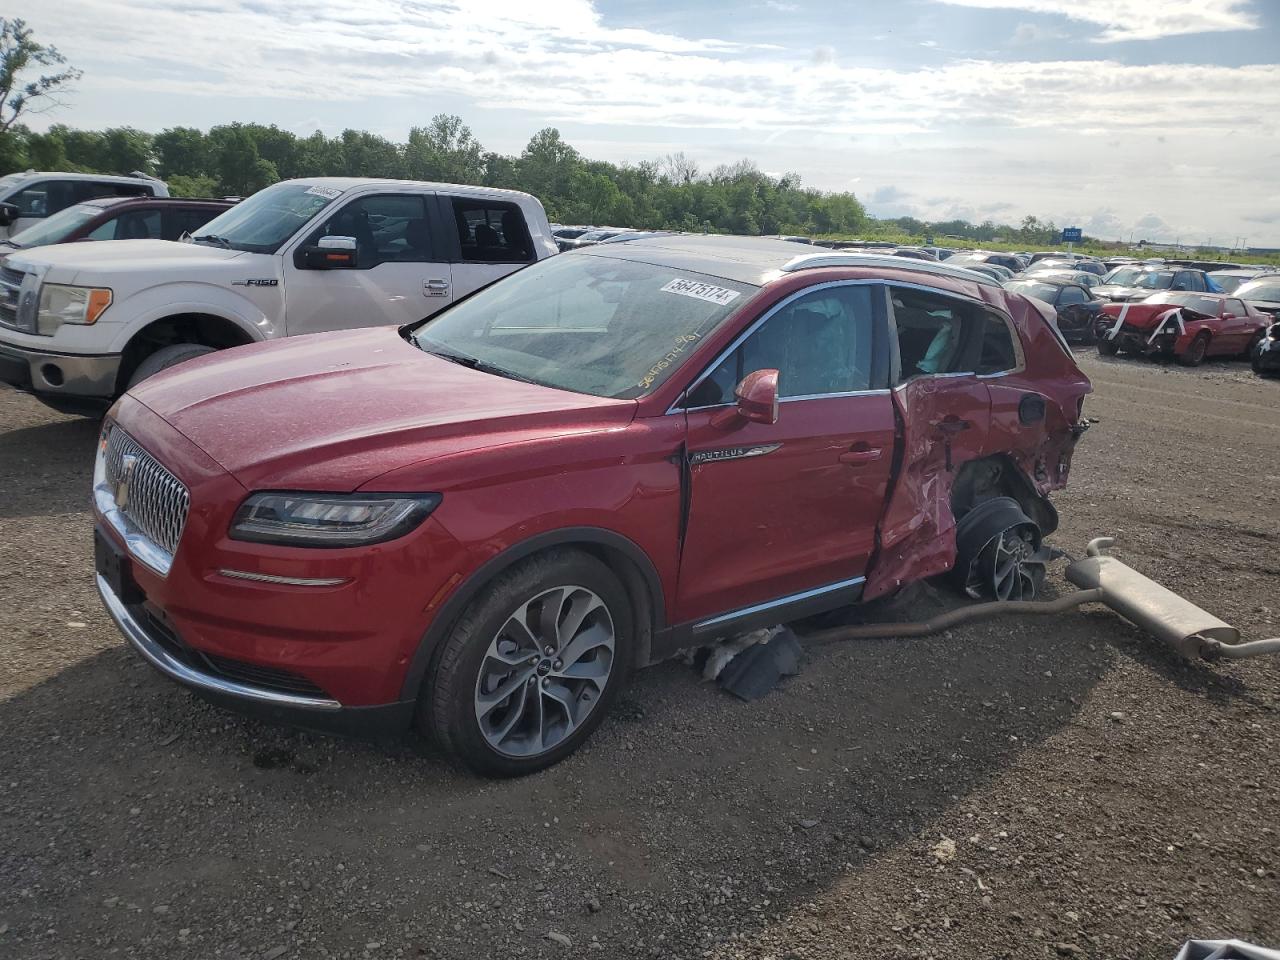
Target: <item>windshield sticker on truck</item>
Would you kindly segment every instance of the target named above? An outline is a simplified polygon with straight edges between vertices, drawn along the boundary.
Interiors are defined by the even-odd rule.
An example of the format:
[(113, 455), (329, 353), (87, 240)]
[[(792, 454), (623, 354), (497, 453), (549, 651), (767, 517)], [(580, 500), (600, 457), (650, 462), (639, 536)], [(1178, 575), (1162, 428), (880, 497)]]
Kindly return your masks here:
[(648, 389), (662, 372), (668, 368), (688, 350), (690, 346), (698, 341), (700, 335), (696, 333), (677, 335), (673, 348), (649, 369), (638, 385), (642, 389)]
[(689, 297), (721, 305), (728, 305), (740, 296), (740, 292), (705, 283), (681, 278), (672, 280), (661, 288), (662, 292), (667, 292)]
[(331, 200), (339, 196), (342, 191), (336, 188), (317, 185), (313, 185), (305, 191), (307, 194), (316, 195)]

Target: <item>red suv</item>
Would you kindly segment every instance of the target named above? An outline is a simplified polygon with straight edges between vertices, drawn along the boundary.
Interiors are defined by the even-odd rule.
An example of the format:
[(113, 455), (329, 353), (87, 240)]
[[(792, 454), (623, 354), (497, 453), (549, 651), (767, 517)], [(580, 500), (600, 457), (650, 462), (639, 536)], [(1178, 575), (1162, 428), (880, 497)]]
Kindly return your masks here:
[(632, 669), (728, 634), (886, 595), (907, 583), (952, 570), (973, 595), (1030, 597), (1042, 571), (1041, 538), (1057, 525), (1047, 493), (1065, 484), (1089, 386), (1043, 308), (970, 271), (929, 262), (826, 252), (800, 254), (788, 241), (703, 236), (651, 237), (587, 248), (526, 267), (419, 324), (304, 337), (224, 351), (147, 380), (121, 398), (104, 423), (94, 477), (97, 583), (108, 610), (137, 650), (163, 672), (216, 701), (313, 727), (408, 728), (414, 721), (481, 773), (529, 773), (569, 754), (597, 727)]

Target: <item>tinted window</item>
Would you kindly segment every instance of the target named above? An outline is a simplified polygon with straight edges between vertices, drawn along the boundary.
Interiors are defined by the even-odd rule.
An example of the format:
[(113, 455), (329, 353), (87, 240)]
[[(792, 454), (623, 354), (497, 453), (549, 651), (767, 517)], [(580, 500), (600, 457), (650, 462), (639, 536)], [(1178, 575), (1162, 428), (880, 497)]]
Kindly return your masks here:
[(533, 259), (532, 243), (522, 214), (516, 204), (455, 198), (451, 201), (462, 260), (486, 262), (521, 262)]
[(690, 393), (689, 406), (696, 407), (732, 403), (736, 385), (749, 374), (760, 369), (778, 369), (780, 398), (807, 397), (871, 389), (873, 339), (872, 288), (864, 285), (834, 287), (806, 294), (778, 310), (726, 358)]
[(88, 235), (90, 240), (161, 239), (161, 216), (159, 211), (131, 211), (110, 219), (96, 228)]
[(169, 240), (179, 240), (184, 233), (195, 235), (204, 225), (221, 212), (216, 209), (180, 209), (164, 208), (162, 212), (162, 239)]
[(1205, 289), (1204, 284), (1199, 275), (1192, 271), (1179, 271), (1175, 276), (1173, 280), (1173, 289), (1191, 291), (1201, 291)]
[(357, 241), (357, 268), (366, 269), (387, 262), (429, 262), (433, 259), (425, 200), (422, 195), (379, 195), (359, 199), (339, 208), (308, 238), (307, 243), (313, 245), (326, 236), (352, 237)]
[(977, 369), (978, 374), (993, 374), (1012, 370), (1018, 367), (1018, 356), (1012, 334), (1006, 321), (999, 315), (984, 313), (981, 353)]
[(66, 208), (84, 198), (75, 195), (74, 181), (41, 181), (27, 187), (7, 200), (19, 208), (22, 217), (43, 218)]
[(1067, 286), (1062, 288), (1058, 303), (1060, 305), (1066, 305), (1081, 304), (1088, 301), (1089, 297), (1085, 290), (1076, 286)]

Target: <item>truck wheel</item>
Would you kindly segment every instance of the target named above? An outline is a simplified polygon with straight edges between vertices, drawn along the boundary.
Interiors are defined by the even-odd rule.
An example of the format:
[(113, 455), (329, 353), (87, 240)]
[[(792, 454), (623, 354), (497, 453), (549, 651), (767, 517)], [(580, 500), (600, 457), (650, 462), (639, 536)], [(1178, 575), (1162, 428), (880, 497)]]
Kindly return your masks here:
[(200, 344), (183, 343), (165, 346), (148, 355), (135, 369), (128, 382), (128, 389), (165, 369), (206, 354), (214, 352), (216, 348)]
[(558, 551), (534, 558), (498, 576), (464, 612), (443, 645), (433, 674), (420, 693), (418, 726), (436, 737), (442, 746), (479, 774), (501, 777), (520, 776), (551, 766), (577, 749), (595, 730), (620, 692), (634, 660), (632, 610), (626, 590), (608, 568), (595, 558), (573, 551)]
[(1108, 339), (1099, 339), (1096, 344), (1098, 353), (1103, 356), (1114, 356), (1117, 352), (1117, 345), (1114, 340)]
[(1179, 363), (1185, 366), (1192, 367), (1200, 365), (1205, 359), (1210, 341), (1210, 334), (1203, 332), (1196, 336), (1185, 352), (1177, 358)]

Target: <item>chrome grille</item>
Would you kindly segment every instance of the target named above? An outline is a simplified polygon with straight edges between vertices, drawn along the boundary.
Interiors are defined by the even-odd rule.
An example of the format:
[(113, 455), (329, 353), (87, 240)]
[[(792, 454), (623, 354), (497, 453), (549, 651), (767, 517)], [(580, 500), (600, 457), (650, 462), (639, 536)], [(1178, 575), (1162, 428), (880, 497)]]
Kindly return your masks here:
[(171, 558), (176, 551), (186, 520), (190, 503), (189, 493), (183, 484), (120, 428), (111, 428), (105, 452), (105, 485), (118, 511), (140, 533)]
[(18, 328), (17, 315), (21, 286), (26, 273), (7, 267), (0, 267), (0, 324), (16, 329)]

